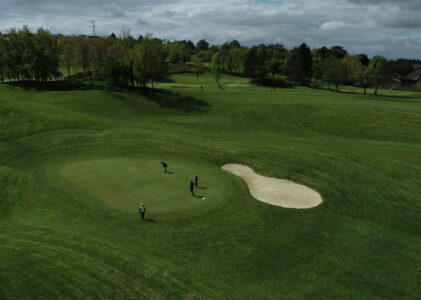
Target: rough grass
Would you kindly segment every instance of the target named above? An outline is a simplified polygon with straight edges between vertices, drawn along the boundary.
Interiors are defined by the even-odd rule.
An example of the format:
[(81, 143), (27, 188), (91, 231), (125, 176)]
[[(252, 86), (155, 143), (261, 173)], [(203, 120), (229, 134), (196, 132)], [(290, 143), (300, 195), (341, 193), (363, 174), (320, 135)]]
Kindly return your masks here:
[[(189, 299), (416, 299), (420, 296), (421, 202), (421, 99), (420, 94), (385, 91), (378, 97), (300, 88), (286, 89), (271, 93), (268, 88), (248, 87), (219, 89), (209, 74), (196, 79), (192, 74), (172, 76), (176, 85), (189, 86), (191, 90), (175, 90), (170, 88), (174, 83), (159, 84), (165, 105), (155, 96), (99, 90), (83, 91), (40, 91), (0, 85), (0, 299), (42, 298)], [(155, 222), (139, 223), (137, 211), (115, 209), (82, 186), (58, 175), (64, 166), (85, 162), (139, 159), (143, 157), (159, 160), (169, 158), (218, 172), (211, 192), (224, 194), (215, 205), (168, 212), (148, 211)], [(288, 179), (307, 185), (321, 193), (325, 202), (317, 208), (306, 210), (277, 208), (252, 199), (242, 179), (218, 171), (225, 162), (247, 164), (260, 174)], [(185, 110), (183, 99), (190, 105), (195, 98), (201, 104), (194, 110)], [(123, 161), (110, 176), (125, 176)], [(242, 83), (244, 79), (224, 76), (222, 81)], [(177, 104), (171, 106), (171, 96)]]

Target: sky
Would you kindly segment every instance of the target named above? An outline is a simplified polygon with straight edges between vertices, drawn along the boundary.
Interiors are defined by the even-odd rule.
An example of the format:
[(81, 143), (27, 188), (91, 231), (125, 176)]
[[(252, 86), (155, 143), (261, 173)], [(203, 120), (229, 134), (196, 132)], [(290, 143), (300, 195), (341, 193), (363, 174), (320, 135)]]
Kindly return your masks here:
[(398, 58), (414, 58), (421, 59), (421, 0), (170, 0), (0, 0), (0, 31), (5, 31), (9, 28), (29, 25), (33, 30), (39, 27), (49, 29), (52, 33), (75, 34), (92, 34), (92, 20), (95, 20), (98, 34), (107, 36), (113, 32), (117, 35), (128, 30), (135, 36), (141, 34), (150, 33), (157, 37), (172, 40), (191, 40), (195, 42), (203, 38), (213, 44), (219, 44), (236, 39), (242, 44), (248, 46), (264, 43), (281, 43), (290, 49), (304, 42), (314, 47), (341, 45), (354, 54), (382, 55), (391, 59)]

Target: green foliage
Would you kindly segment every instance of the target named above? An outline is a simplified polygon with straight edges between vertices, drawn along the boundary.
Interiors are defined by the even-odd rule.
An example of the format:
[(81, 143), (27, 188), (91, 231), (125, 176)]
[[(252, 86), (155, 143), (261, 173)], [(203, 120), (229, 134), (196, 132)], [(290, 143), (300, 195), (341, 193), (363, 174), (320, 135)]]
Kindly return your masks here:
[(344, 84), (348, 79), (350, 74), (350, 71), (348, 66), (344, 61), (344, 60), (333, 58), (331, 58), (328, 63), (325, 75), (326, 82), (327, 81), (334, 84), (336, 88), (336, 91), (338, 91), (338, 87), (340, 84)]
[(153, 89), (154, 82), (162, 78), (166, 75), (168, 70), (163, 58), (163, 48), (162, 43), (158, 40), (154, 39), (150, 36), (146, 36), (135, 48), (136, 55), (134, 69), (135, 75), (139, 82), (142, 87), (147, 87), (150, 81)]
[(56, 78), (58, 74), (59, 49), (56, 38), (52, 36), (49, 32), (43, 29), (38, 29), (37, 33), (32, 33), (28, 27), (24, 26), (21, 30), (13, 29), (9, 30), (6, 35), (0, 38), (0, 46), (1, 50), (0, 59), (0, 76), (9, 80), (27, 80), (46, 81), (49, 79)]
[(285, 62), (284, 71), (285, 75), (289, 76), (292, 80), (298, 83), (303, 85), (307, 84), (310, 80), (313, 72), (313, 63), (311, 51), (309, 47), (304, 43), (299, 47), (293, 49), (290, 53)]
[(209, 46), (209, 43), (205, 40), (201, 39), (203, 40), (201, 40), (197, 43), (197, 47), (199, 51), (204, 51), (208, 50)]
[(196, 73), (197, 79), (199, 79), (199, 75), (204, 73), (205, 71), (205, 67), (202, 61), (199, 57), (195, 56), (194, 56), (192, 60), (192, 66), (191, 70), (195, 75)]
[(379, 86), (383, 81), (388, 79), (392, 76), (391, 71), (390, 65), (386, 58), (385, 58), (381, 56), (374, 56), (370, 62), (370, 63), (367, 70), (371, 78), (374, 80), (375, 84), (375, 89), (374, 94), (377, 95)]
[(214, 72), (215, 76), (215, 81), (218, 82), (219, 82), (221, 78), (222, 66), (222, 60), (221, 53), (216, 53), (212, 58), (211, 64), (213, 72)]

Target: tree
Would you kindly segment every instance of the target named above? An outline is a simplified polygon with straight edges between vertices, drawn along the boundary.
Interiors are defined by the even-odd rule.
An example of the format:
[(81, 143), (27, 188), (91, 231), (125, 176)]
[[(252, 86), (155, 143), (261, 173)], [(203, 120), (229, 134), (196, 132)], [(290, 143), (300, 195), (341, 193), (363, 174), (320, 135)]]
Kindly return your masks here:
[(129, 31), (126, 31), (122, 33), (122, 37), (120, 41), (122, 47), (125, 63), (126, 61), (127, 70), (126, 68), (127, 74), (126, 73), (128, 82), (133, 86), (134, 86), (134, 79), (135, 81), (134, 75), (135, 53), (134, 49), (136, 45), (137, 41), (132, 37)]
[(281, 64), (280, 60), (274, 57), (268, 62), (268, 69), (272, 76), (273, 77), (275, 77), (275, 75), (279, 75), (281, 72)]
[(185, 62), (189, 61), (189, 57), (187, 45), (185, 43), (181, 42), (174, 42), (166, 45), (166, 50), (168, 54), (167, 59), (167, 61), (173, 64), (185, 63)]
[(370, 75), (373, 79), (375, 84), (375, 88), (374, 95), (377, 95), (379, 86), (384, 79), (389, 77), (391, 72), (390, 73), (389, 63), (386, 58), (385, 58), (381, 56), (374, 56), (371, 61), (368, 67), (368, 71)]
[(0, 79), (6, 77), (10, 80), (30, 80), (45, 81), (58, 75), (58, 63), (59, 49), (57, 45), (57, 40), (47, 31), (43, 29), (38, 29), (36, 33), (31, 33), (29, 27), (25, 26), (21, 29), (10, 29), (5, 36), (1, 36), (0, 46), (1, 50), (0, 59)]
[(116, 42), (114, 39), (107, 37), (96, 37), (90, 40), (92, 49), (91, 53), (91, 57), (92, 67), (93, 71), (91, 75), (91, 83), (92, 85), (95, 76), (102, 71), (106, 69), (107, 65), (112, 53), (110, 50)]
[(313, 69), (313, 77), (316, 81), (316, 82), (323, 79), (326, 71), (326, 56), (323, 55), (322, 51), (319, 50), (321, 49), (315, 49), (312, 51)]
[(266, 77), (268, 73), (268, 62), (270, 58), (270, 57), (265, 45), (259, 45), (256, 52), (256, 72), (259, 77)]
[(212, 70), (214, 71), (215, 77), (216, 82), (219, 82), (221, 78), (222, 67), (221, 62), (221, 58), (220, 53), (215, 53), (213, 57), (212, 58), (211, 64), (212, 66)]
[(153, 39), (151, 35), (146, 35), (142, 40), (135, 48), (136, 57), (135, 62), (135, 74), (137, 79), (142, 87), (147, 87), (151, 82), (151, 87), (154, 88), (154, 82), (160, 79), (167, 73), (167, 69), (163, 57), (163, 48), (162, 44), (159, 40)]
[(330, 56), (331, 56), (338, 59), (342, 59), (348, 55), (348, 52), (341, 46), (333, 46), (329, 51)]
[(249, 49), (248, 50), (244, 58), (244, 64), (243, 62), (244, 69), (244, 73), (249, 76), (254, 76), (255, 72), (256, 74), (257, 66), (257, 47), (254, 46)]
[(332, 57), (328, 63), (325, 78), (329, 83), (334, 83), (336, 92), (338, 92), (338, 86), (341, 84), (345, 83), (348, 78), (349, 74), (349, 71), (347, 66), (344, 62), (344, 61), (339, 59), (333, 58)]
[(78, 55), (77, 53), (78, 63), (82, 67), (84, 71), (90, 71), (91, 68), (92, 58), (91, 59), (93, 49), (91, 44), (89, 38), (85, 37), (78, 37), (76, 43), (77, 41), (77, 47)]
[(192, 67), (191, 71), (196, 74), (197, 78), (197, 80), (199, 79), (199, 75), (204, 73), (205, 69), (205, 67), (202, 61), (199, 57), (195, 56), (193, 56), (192, 63)]
[(66, 37), (68, 36), (61, 38), (60, 43), (61, 53), (60, 58), (61, 64), (66, 68), (68, 76), (68, 80), (70, 81), (71, 72), (71, 68), (73, 68), (77, 63), (76, 41), (74, 37)]
[(208, 50), (209, 46), (209, 43), (205, 40), (203, 39), (199, 41), (196, 46), (199, 51), (201, 51)]
[(6, 46), (6, 44), (7, 42), (3, 35), (0, 34), (0, 82), (4, 82), (6, 74), (7, 66)]
[(59, 56), (60, 50), (56, 38), (48, 31), (41, 28), (37, 30), (35, 41), (34, 58), (34, 67), (35, 79), (38, 80), (46, 81), (51, 78), (57, 77), (59, 64)]
[(363, 87), (364, 89), (364, 94), (366, 94), (366, 92), (368, 84), (368, 79), (367, 67), (361, 63), (361, 58), (358, 54), (357, 56), (348, 56), (343, 59), (343, 61), (348, 70), (349, 74), (349, 76), (348, 80)]
[(366, 67), (368, 67), (368, 66), (370, 62), (370, 60), (366, 54), (358, 54), (357, 57), (362, 65)]
[(311, 79), (313, 67), (313, 63), (311, 51), (309, 47), (304, 43), (299, 47), (293, 49), (290, 53), (286, 60), (284, 69), (285, 75), (289, 76), (293, 80), (303, 85), (307, 84)]

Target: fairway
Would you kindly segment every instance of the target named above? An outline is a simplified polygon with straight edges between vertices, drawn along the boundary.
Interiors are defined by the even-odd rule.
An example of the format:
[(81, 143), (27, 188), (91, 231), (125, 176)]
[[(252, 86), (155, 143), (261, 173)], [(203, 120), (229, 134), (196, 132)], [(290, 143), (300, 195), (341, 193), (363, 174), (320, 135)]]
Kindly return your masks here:
[[(249, 84), (249, 79), (223, 75), (224, 89), (219, 88), (212, 73), (205, 73), (198, 78), (193, 74), (172, 75), (169, 82), (159, 82), (153, 91), (95, 88), (82, 90), (36, 89), (0, 83), (0, 299), (368, 299), (417, 299), (421, 293), (421, 218), (421, 94), (413, 92), (379, 90), (379, 97), (363, 96), (356, 87), (352, 93), (337, 93), (321, 89), (298, 87), (273, 91)], [(269, 182), (294, 183), (321, 196), (320, 205), (305, 209), (295, 209), (272, 205), (255, 199), (243, 179), (222, 169), (227, 163), (245, 166)], [(199, 174), (199, 187), (194, 198), (189, 191), (189, 183)], [(140, 221), (138, 209), (141, 202), (146, 205), (146, 221)], [(168, 174), (164, 173), (160, 161), (168, 162)], [(289, 185), (276, 191), (287, 193)], [(264, 180), (263, 191), (271, 190)]]
[[(153, 214), (211, 206), (220, 203), (224, 198), (224, 191), (218, 188), (218, 181), (224, 180), (223, 176), (218, 177), (217, 171), (212, 166), (196, 164), (187, 161), (171, 162), (167, 173), (164, 173), (159, 160), (112, 158), (114, 159), (91, 160), (72, 163), (64, 166), (60, 172), (63, 177), (113, 208), (131, 212), (136, 211), (142, 201)], [(200, 183), (194, 197), (189, 191), (189, 185), (196, 174), (200, 174)], [(201, 198), (206, 197), (206, 202)]]

